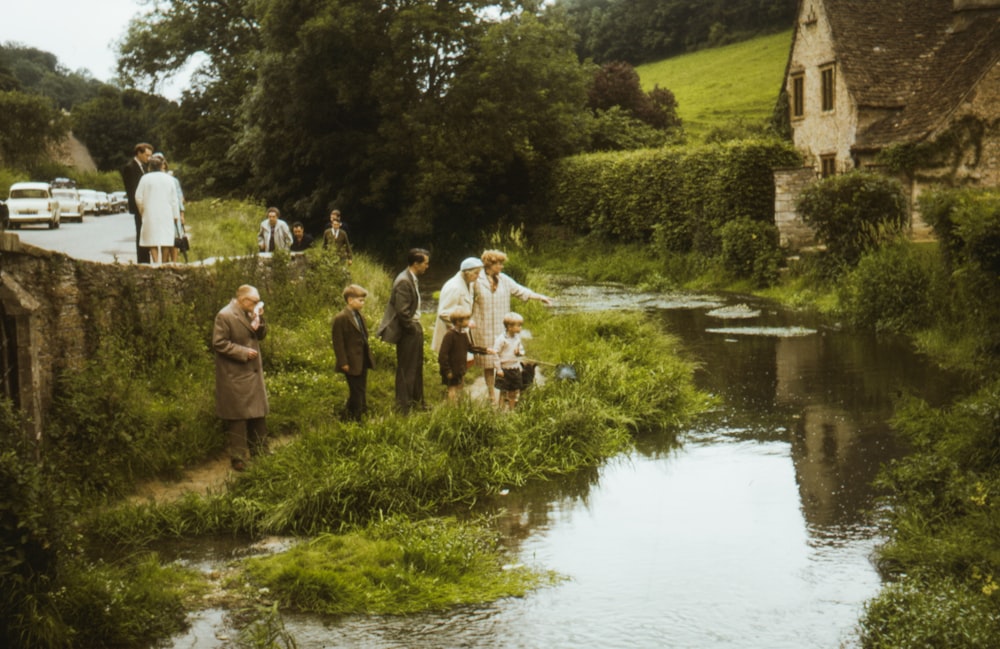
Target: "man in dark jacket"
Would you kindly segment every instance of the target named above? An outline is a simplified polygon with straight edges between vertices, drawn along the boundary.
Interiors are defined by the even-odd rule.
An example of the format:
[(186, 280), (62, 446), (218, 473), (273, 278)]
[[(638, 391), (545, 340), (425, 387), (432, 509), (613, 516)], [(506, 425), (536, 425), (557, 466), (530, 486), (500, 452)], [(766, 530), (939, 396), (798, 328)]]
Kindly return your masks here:
[(135, 146), (133, 159), (124, 165), (120, 171), (127, 197), (129, 211), (133, 214), (136, 228), (136, 243), (137, 263), (150, 263), (149, 249), (140, 246), (139, 241), (142, 222), (142, 217), (135, 201), (136, 189), (142, 177), (146, 171), (146, 166), (153, 153), (153, 146), (147, 143), (140, 143)]
[(429, 266), (430, 253), (426, 250), (414, 248), (409, 251), (406, 268), (395, 278), (389, 301), (376, 333), (381, 340), (396, 345), (397, 368), (396, 373), (396, 404), (400, 411), (405, 413), (414, 407), (424, 408), (422, 367), (423, 363), (423, 332), (420, 320), (420, 301), (417, 277), (423, 274)]

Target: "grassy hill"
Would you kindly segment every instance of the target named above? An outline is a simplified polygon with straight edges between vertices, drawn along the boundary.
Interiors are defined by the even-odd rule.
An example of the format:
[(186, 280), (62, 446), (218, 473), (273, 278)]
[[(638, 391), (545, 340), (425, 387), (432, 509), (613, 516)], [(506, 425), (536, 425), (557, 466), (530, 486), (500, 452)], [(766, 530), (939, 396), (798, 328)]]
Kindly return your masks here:
[(713, 127), (739, 118), (748, 121), (756, 122), (770, 118), (781, 87), (785, 68), (791, 44), (792, 30), (722, 47), (692, 53), (637, 67), (643, 89), (649, 90), (658, 85), (673, 92), (678, 102), (678, 112), (691, 139), (698, 141)]

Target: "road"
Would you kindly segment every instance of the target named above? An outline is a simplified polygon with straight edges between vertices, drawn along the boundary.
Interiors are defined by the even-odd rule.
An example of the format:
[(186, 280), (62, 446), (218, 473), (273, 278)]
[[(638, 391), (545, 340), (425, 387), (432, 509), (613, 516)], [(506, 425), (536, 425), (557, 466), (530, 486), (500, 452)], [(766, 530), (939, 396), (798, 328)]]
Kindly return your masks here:
[(23, 243), (49, 250), (61, 252), (78, 259), (99, 262), (112, 263), (117, 262), (125, 264), (136, 262), (134, 217), (127, 212), (102, 216), (85, 216), (82, 224), (62, 222), (59, 229), (51, 230), (44, 224), (22, 224), (18, 230), (8, 229), (7, 232), (16, 234)]

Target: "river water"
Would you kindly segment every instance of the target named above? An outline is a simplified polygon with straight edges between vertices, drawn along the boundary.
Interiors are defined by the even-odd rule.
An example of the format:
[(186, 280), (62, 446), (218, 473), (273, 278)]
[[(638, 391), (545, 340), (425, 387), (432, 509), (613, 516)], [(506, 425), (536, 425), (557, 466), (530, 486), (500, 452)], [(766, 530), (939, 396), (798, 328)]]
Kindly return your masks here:
[[(937, 371), (903, 344), (845, 332), (816, 319), (730, 296), (640, 294), (612, 286), (568, 287), (560, 293), (559, 309), (643, 309), (662, 319), (701, 366), (696, 378), (701, 388), (718, 396), (722, 405), (682, 433), (678, 445), (670, 436), (641, 439), (636, 452), (614, 459), (598, 470), (507, 494), (499, 504), (505, 509), (502, 526), (521, 563), (558, 572), (565, 580), (524, 597), (439, 613), (399, 617), (357, 616), (329, 619), (291, 614), (283, 620), (301, 648), (538, 648), (833, 649), (856, 646), (856, 623), (865, 603), (881, 586), (870, 557), (880, 539), (869, 518), (875, 495), (871, 484), (880, 464), (903, 453), (886, 423), (895, 396), (908, 391), (940, 404), (959, 388), (955, 378)], [(220, 647), (222, 612), (206, 611), (173, 647)]]

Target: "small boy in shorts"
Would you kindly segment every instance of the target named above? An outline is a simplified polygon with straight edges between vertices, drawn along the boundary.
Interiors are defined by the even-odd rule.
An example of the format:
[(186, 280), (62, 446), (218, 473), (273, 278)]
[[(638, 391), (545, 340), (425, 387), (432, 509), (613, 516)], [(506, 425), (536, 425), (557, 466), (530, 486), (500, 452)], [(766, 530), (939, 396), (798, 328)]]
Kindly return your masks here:
[(499, 404), (501, 408), (513, 409), (517, 404), (522, 386), (521, 364), (520, 359), (525, 353), (520, 337), (523, 325), (523, 317), (514, 311), (504, 315), (503, 322), (506, 331), (497, 337), (492, 349), (495, 354), (496, 385), (500, 392), (499, 399)]
[(446, 333), (442, 340), (438, 356), (440, 372), (443, 384), (448, 387), (448, 399), (452, 402), (457, 402), (461, 396), (464, 385), (464, 376), (468, 367), (468, 357), (472, 344), (468, 327), (471, 317), (471, 312), (463, 307), (457, 307), (450, 312), (450, 321), (452, 325)]

